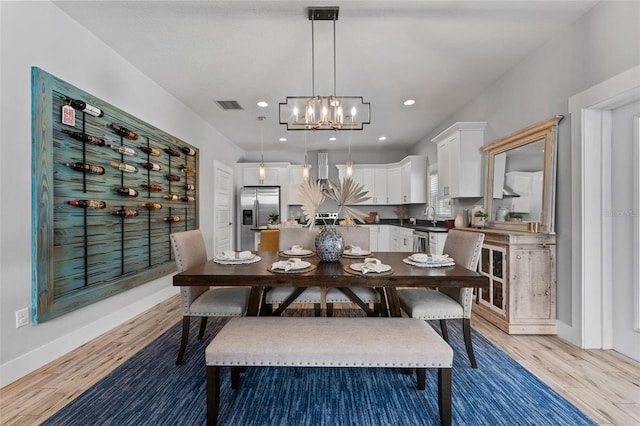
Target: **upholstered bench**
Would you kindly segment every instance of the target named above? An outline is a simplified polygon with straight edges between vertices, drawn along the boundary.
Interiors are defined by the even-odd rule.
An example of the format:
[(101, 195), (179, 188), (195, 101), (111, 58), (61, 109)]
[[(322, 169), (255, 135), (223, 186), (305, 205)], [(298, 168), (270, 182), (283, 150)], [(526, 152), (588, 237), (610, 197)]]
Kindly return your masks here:
[(230, 320), (216, 336), (206, 349), (207, 381), (207, 425), (217, 425), (220, 391), (220, 379), (219, 366), (231, 367), (231, 388), (238, 389), (241, 368), (255, 366), (336, 367), (378, 367), (416, 370), (418, 390), (425, 389), (426, 368), (438, 368), (438, 406), (442, 425), (451, 425), (451, 371), (454, 351), (425, 321), (405, 318), (265, 317), (237, 317)]

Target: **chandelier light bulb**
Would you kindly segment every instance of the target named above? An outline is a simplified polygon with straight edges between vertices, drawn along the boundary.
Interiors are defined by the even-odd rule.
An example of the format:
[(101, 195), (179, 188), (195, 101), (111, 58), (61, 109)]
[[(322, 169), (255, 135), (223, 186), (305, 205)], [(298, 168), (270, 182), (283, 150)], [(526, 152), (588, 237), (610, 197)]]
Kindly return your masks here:
[(309, 170), (309, 164), (305, 163), (303, 166), (303, 170), (302, 168), (303, 173), (303, 177), (306, 182), (309, 178), (310, 171)]
[(262, 162), (259, 166), (259, 181), (261, 184), (265, 182), (264, 181), (266, 176), (266, 165), (263, 163)]
[(346, 164), (346, 173), (347, 177), (351, 177), (352, 176), (353, 166), (352, 162), (350, 161), (349, 160)]

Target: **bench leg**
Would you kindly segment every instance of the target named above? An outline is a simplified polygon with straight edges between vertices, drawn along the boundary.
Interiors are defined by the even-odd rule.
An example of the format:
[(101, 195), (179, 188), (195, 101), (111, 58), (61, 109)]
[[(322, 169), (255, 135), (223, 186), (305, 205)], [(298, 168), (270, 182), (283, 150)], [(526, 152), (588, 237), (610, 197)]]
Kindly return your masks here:
[(426, 368), (417, 368), (416, 371), (417, 384), (418, 390), (425, 390), (426, 388), (425, 381), (426, 383)]
[(452, 404), (451, 400), (452, 382), (452, 372), (451, 368), (438, 368), (438, 398), (439, 412), (441, 420), (441, 425), (446, 426), (450, 426), (452, 422)]
[(240, 385), (240, 375), (244, 368), (240, 367), (232, 367), (230, 368), (231, 378), (231, 385), (232, 389), (238, 389)]
[(219, 367), (215, 366), (207, 366), (207, 381), (206, 386), (207, 398), (207, 426), (216, 426), (217, 424), (219, 407), (220, 389)]

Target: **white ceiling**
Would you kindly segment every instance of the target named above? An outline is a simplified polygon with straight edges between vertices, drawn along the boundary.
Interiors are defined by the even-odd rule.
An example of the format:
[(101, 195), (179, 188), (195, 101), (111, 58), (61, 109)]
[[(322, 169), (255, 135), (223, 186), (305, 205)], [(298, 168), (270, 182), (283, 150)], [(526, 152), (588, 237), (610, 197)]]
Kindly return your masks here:
[[(340, 6), (339, 17), (336, 27), (337, 94), (363, 96), (371, 105), (371, 122), (364, 131), (342, 132), (318, 131), (309, 135), (309, 149), (329, 149), (344, 146), (341, 142), (351, 137), (351, 146), (407, 149), (422, 139), (451, 114), (467, 103), (531, 52), (559, 33), (597, 2), (583, 0), (561, 1), (421, 1), (415, 0), (375, 1), (306, 1), (234, 0), (230, 1), (54, 1), (55, 4), (242, 148), (249, 150), (260, 149), (261, 131), (264, 136), (265, 149), (303, 149), (303, 131), (288, 131), (278, 121), (278, 106), (287, 96), (311, 95), (311, 23), (307, 17), (307, 6)], [(332, 22), (315, 21), (316, 94), (328, 95), (333, 92)], [(215, 100), (236, 100), (245, 109), (238, 111), (223, 111)], [(402, 102), (408, 98), (416, 99), (416, 105), (407, 108)], [(258, 100), (268, 101), (268, 108), (256, 107)], [(378, 136), (387, 136), (386, 142), (378, 142)], [(328, 142), (330, 136), (339, 137), (337, 142)], [(267, 116), (267, 121), (259, 122), (257, 116)], [(279, 137), (288, 137), (288, 142), (278, 142)]]

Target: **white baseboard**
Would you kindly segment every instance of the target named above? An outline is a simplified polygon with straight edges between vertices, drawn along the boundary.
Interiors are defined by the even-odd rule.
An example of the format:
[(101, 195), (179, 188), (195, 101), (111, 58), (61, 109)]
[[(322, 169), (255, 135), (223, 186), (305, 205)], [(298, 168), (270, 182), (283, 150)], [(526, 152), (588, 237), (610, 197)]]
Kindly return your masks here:
[(18, 357), (0, 366), (0, 387), (3, 387), (21, 378), (106, 332), (116, 327), (173, 296), (179, 292), (177, 288), (168, 286), (152, 294), (125, 307), (80, 328), (75, 330), (69, 334)]

